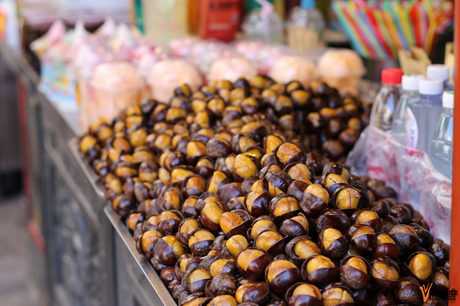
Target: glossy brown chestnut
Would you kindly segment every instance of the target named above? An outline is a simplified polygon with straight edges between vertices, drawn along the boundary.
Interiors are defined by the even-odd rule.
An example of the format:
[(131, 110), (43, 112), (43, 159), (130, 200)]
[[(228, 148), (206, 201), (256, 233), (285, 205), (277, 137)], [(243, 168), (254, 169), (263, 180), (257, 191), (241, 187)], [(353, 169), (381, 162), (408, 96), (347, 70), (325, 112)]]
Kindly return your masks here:
[(287, 192), (287, 194), (289, 194), (293, 196), (300, 202), (304, 193), (308, 186), (309, 186), (313, 183), (311, 181), (307, 180), (294, 180), (289, 186)]
[(327, 285), (323, 290), (322, 295), (323, 305), (333, 305), (350, 306), (354, 305), (354, 302), (352, 292), (348, 287), (339, 282), (333, 283)]
[(257, 217), (268, 214), (269, 212), (269, 203), (271, 198), (268, 192), (262, 191), (253, 191), (246, 195), (244, 202), (247, 210), (252, 216)]
[(311, 284), (305, 283), (300, 282), (293, 285), (288, 289), (285, 295), (285, 298), (289, 306), (322, 306), (322, 299), (320, 290), (315, 286)]
[(279, 162), (285, 166), (286, 166), (292, 163), (305, 163), (306, 161), (306, 153), (297, 146), (296, 144), (288, 142), (285, 142), (276, 148), (274, 152)]
[(207, 271), (203, 269), (195, 269), (185, 274), (183, 278), (182, 279), (182, 286), (187, 287), (190, 294), (199, 293), (204, 293), (206, 283), (210, 280), (212, 279), (212, 278), (208, 271)]
[(326, 211), (322, 215), (317, 218), (316, 223), (316, 227), (318, 234), (322, 231), (327, 228), (333, 228), (339, 230), (342, 234), (346, 233), (350, 225), (349, 218), (342, 211), (338, 210), (331, 209)]
[(363, 210), (358, 210), (354, 212), (350, 219), (351, 223), (356, 224), (367, 225), (371, 227), (375, 230), (376, 233), (380, 232), (383, 226), (383, 221), (384, 220), (379, 217), (378, 213), (371, 210), (361, 209)]
[(344, 258), (341, 263), (340, 272), (340, 278), (342, 282), (351, 288), (355, 290), (360, 290), (366, 288), (370, 282), (370, 273), (371, 269), (369, 264), (364, 257), (352, 255)]
[(217, 256), (211, 262), (207, 268), (209, 271), (212, 277), (216, 277), (218, 275), (222, 273), (235, 274), (236, 270), (236, 265), (235, 261), (232, 257), (232, 256), (226, 254), (222, 254)]
[(275, 260), (268, 265), (265, 272), (265, 280), (269, 285), (272, 291), (278, 294), (282, 295), (286, 293), (287, 289), (293, 285), (301, 280), (301, 273), (299, 269), (295, 264), (290, 261), (286, 260)]
[(417, 279), (419, 282), (424, 283), (428, 282), (433, 276), (436, 270), (436, 263), (433, 255), (427, 252), (417, 252), (412, 254), (411, 254), (407, 262), (404, 267), (404, 271), (409, 275)]
[(279, 232), (285, 236), (296, 237), (304, 235), (312, 235), (314, 231), (314, 226), (313, 222), (306, 217), (303, 213), (299, 213), (298, 215), (284, 220), (281, 224)]
[(158, 229), (164, 236), (169, 235), (173, 235), (176, 233), (180, 223), (182, 222), (183, 218), (182, 214), (178, 211), (165, 211), (160, 214), (160, 218), (158, 226)]
[(284, 237), (277, 232), (273, 230), (266, 230), (259, 234), (254, 240), (254, 245), (259, 248), (263, 249), (274, 256), (284, 253), (286, 245), (289, 241), (289, 237)]
[(273, 256), (261, 249), (254, 247), (249, 247), (239, 253), (236, 261), (237, 263), (237, 268), (239, 272), (247, 277), (255, 279), (263, 279), (265, 270), (269, 263), (273, 261)]
[(258, 235), (264, 231), (269, 230), (273, 230), (277, 231), (278, 230), (275, 224), (274, 223), (274, 218), (270, 216), (266, 215), (263, 215), (253, 221), (252, 226), (248, 231), (248, 238), (253, 239), (255, 239)]
[(411, 277), (404, 277), (398, 285), (395, 290), (395, 297), (398, 302), (402, 304), (411, 305), (418, 305), (422, 304), (423, 300), (422, 293), (420, 289), (420, 283), (415, 279)]
[(435, 257), (437, 266), (442, 266), (447, 262), (448, 262), (450, 255), (450, 246), (446, 244), (440, 239), (436, 239), (428, 248), (427, 250)]
[(194, 231), (201, 228), (201, 226), (197, 220), (193, 218), (189, 218), (182, 220), (178, 227), (178, 231), (175, 235), (181, 244), (188, 246), (188, 242), (191, 234)]
[(365, 225), (352, 225), (347, 232), (347, 237), (349, 238), (351, 245), (359, 251), (363, 252), (368, 253), (372, 252), (377, 245), (377, 237), (375, 231), (372, 227)]
[(285, 172), (281, 170), (274, 170), (267, 173), (262, 181), (262, 185), (263, 189), (268, 191), (271, 196), (274, 197), (287, 192), (289, 186), (292, 182), (292, 178)]
[(338, 230), (330, 227), (325, 229), (319, 234), (318, 239), (318, 243), (321, 249), (323, 255), (327, 256), (331, 258), (340, 258), (346, 254), (348, 250), (348, 239)]
[(311, 184), (306, 188), (302, 197), (299, 204), (302, 210), (308, 217), (315, 218), (322, 214), (325, 210), (329, 202), (329, 194), (326, 189), (319, 184)]
[(336, 281), (339, 276), (339, 269), (335, 265), (330, 258), (322, 255), (313, 255), (306, 259), (302, 265), (301, 269), (302, 277), (305, 281), (314, 285), (318, 287), (321, 287), (330, 282)]
[(407, 225), (395, 225), (390, 229), (389, 234), (393, 239), (400, 247), (401, 255), (409, 255), (416, 251), (419, 245), (418, 238), (416, 233), (413, 228)]
[(153, 258), (158, 264), (166, 266), (173, 266), (181, 255), (185, 254), (185, 249), (174, 236), (170, 235), (169, 236), (165, 236), (161, 238), (156, 241), (153, 250)]
[(244, 210), (234, 210), (232, 211), (223, 213), (220, 217), (219, 223), (221, 228), (228, 238), (229, 238), (235, 235), (245, 234), (251, 225), (252, 219), (248, 212)]
[(286, 219), (287, 219), (296, 215), (300, 212), (300, 208), (299, 203), (296, 198), (288, 194), (283, 194), (278, 196), (271, 199), (269, 206), (270, 215), (274, 216), (276, 224), (279, 224)]
[(210, 231), (203, 229), (197, 229), (191, 233), (191, 235), (189, 239), (188, 245), (194, 256), (201, 257), (206, 255), (210, 250), (215, 237)]
[(317, 244), (312, 241), (310, 237), (306, 236), (299, 236), (290, 241), (286, 246), (285, 252), (297, 266), (301, 267), (304, 261), (308, 258), (315, 255), (321, 255), (321, 251)]
[(449, 272), (446, 268), (438, 267), (431, 280), (433, 284), (432, 287), (433, 293), (442, 298), (445, 299), (448, 293), (450, 281), (449, 283)]
[(399, 271), (399, 267), (396, 262), (388, 257), (380, 257), (371, 261), (371, 271), (372, 281), (374, 288), (382, 292), (389, 292), (394, 289), (397, 285), (399, 281), (400, 276)]
[(266, 282), (258, 282), (254, 283), (248, 283), (240, 285), (236, 290), (235, 297), (238, 303), (254, 303), (258, 305), (264, 305), (270, 301), (271, 297), (271, 292), (269, 287)]
[(136, 238), (136, 246), (138, 253), (145, 256), (149, 259), (153, 257), (153, 249), (157, 240), (163, 236), (159, 231), (155, 230), (149, 230), (147, 231), (146, 231)]
[(205, 289), (206, 296), (213, 297), (219, 296), (228, 295), (234, 296), (237, 289), (237, 284), (238, 280), (233, 274), (227, 273), (220, 273), (207, 282)]
[(208, 302), (204, 302), (199, 306), (205, 306), (203, 305), (210, 306), (237, 306), (238, 304), (235, 298), (231, 295), (220, 295), (216, 297), (215, 297)]
[(429, 248), (430, 244), (431, 246), (434, 240), (433, 236), (430, 231), (427, 230), (423, 228), (423, 227), (416, 223), (414, 223), (408, 224), (413, 228), (417, 235), (420, 247)]
[(182, 183), (182, 192), (185, 197), (196, 196), (198, 196), (205, 192), (206, 186), (206, 182), (204, 178), (202, 176), (198, 175), (191, 175), (186, 178)]
[(393, 239), (388, 234), (382, 233), (377, 236), (377, 245), (374, 250), (372, 254), (373, 258), (382, 257), (387, 256), (393, 258), (398, 258), (400, 254), (400, 248)]
[(202, 209), (200, 214), (199, 219), (203, 226), (211, 231), (216, 232), (220, 230), (220, 218), (223, 213), (224, 213), (224, 209), (220, 203), (214, 201), (210, 201), (205, 203)]

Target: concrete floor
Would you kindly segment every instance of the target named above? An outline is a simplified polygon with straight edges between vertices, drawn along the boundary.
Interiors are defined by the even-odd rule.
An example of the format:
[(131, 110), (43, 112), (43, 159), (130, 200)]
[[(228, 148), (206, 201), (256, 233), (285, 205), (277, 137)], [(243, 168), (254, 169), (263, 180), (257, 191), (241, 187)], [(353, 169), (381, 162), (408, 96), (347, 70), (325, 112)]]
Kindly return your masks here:
[(30, 241), (25, 223), (25, 215), (22, 195), (0, 200), (0, 305), (9, 306), (34, 306), (39, 305), (39, 293), (32, 279), (33, 272), (30, 259), (29, 249), (27, 245)]

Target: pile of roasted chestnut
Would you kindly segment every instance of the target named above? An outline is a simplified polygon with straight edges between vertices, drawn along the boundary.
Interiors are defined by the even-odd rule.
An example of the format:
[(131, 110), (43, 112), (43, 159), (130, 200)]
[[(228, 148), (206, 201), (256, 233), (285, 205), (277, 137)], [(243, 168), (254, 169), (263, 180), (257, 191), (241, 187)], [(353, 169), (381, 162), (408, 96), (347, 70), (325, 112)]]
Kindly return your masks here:
[[(281, 86), (263, 75), (248, 81), (241, 79), (234, 83), (224, 81), (209, 83), (193, 94), (187, 85), (179, 87), (168, 105), (149, 100), (138, 106), (129, 107), (109, 124), (96, 124), (80, 140), (80, 149), (102, 180), (107, 198), (133, 234), (138, 252), (148, 258), (175, 299), (183, 306), (220, 305), (287, 305), (291, 306), (328, 305), (444, 305), (449, 285), (449, 246), (434, 238), (422, 216), (409, 204), (397, 203), (397, 193), (382, 181), (352, 175), (341, 164), (330, 160), (340, 160), (357, 139), (368, 115), (359, 101), (351, 97), (341, 98), (337, 91), (319, 83), (305, 90), (297, 81)], [(420, 285), (431, 284), (430, 298), (424, 303)]]

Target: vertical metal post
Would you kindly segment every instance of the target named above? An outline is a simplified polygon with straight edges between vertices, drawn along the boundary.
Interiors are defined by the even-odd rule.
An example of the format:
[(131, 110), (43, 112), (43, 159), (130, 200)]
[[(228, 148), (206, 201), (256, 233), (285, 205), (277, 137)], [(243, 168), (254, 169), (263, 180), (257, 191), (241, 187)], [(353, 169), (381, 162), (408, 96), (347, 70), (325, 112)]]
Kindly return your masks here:
[(460, 290), (460, 207), (455, 203), (459, 203), (460, 199), (460, 58), (460, 3), (456, 3), (455, 8), (454, 37), (455, 70), (454, 83), (455, 100), (454, 113), (454, 130), (453, 153), (452, 195), (451, 233), (450, 274), (450, 288), (453, 289)]

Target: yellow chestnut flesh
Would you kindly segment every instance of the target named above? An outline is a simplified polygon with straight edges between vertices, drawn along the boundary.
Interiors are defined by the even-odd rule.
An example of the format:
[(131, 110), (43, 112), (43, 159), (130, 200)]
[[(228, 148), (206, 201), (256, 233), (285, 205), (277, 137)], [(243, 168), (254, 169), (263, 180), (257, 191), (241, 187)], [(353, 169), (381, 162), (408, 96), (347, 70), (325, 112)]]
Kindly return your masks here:
[(341, 288), (334, 288), (325, 291), (322, 296), (323, 302), (323, 306), (329, 306), (336, 305), (344, 303), (353, 303), (354, 301), (352, 297), (349, 293), (349, 292)]
[(273, 215), (276, 217), (281, 216), (285, 214), (300, 209), (298, 201), (295, 198), (291, 197), (287, 197), (280, 199), (275, 205), (275, 207), (273, 211)]
[(176, 220), (180, 221), (180, 218), (174, 213), (170, 211), (165, 211), (161, 213), (160, 218), (160, 223), (161, 221), (170, 220)]
[(386, 244), (395, 244), (395, 242), (389, 235), (385, 234), (379, 234), (377, 237), (377, 245)]
[(267, 269), (266, 273), (268, 282), (271, 283), (275, 277), (287, 270), (294, 269), (298, 269), (296, 265), (290, 261), (286, 260), (277, 260), (270, 264), (267, 268)]
[(212, 278), (210, 274), (204, 269), (197, 269), (195, 270), (189, 274), (188, 279), (188, 284), (192, 284), (195, 282), (205, 279), (210, 279)]
[(314, 195), (322, 200), (326, 203), (330, 202), (329, 201), (329, 194), (326, 189), (325, 189), (319, 184), (311, 184), (313, 185), (309, 185), (305, 191), (307, 193), (313, 194)]
[(244, 222), (242, 218), (238, 215), (232, 212), (225, 212), (220, 216), (219, 223), (220, 225), (222, 230), (226, 233), (237, 226), (243, 223)]
[(209, 270), (212, 277), (215, 277), (220, 274), (223, 267), (228, 263), (229, 259), (220, 259), (216, 260), (210, 265)]
[(339, 209), (356, 209), (358, 206), (360, 198), (361, 197), (358, 191), (352, 188), (346, 188), (338, 192), (338, 194), (336, 200), (336, 204)]
[(432, 264), (430, 258), (425, 254), (422, 253), (415, 255), (411, 260), (409, 264), (409, 268), (414, 275), (421, 280), (425, 280), (429, 278), (433, 271), (432, 268)]
[(207, 203), (206, 203), (203, 209), (202, 213), (212, 221), (213, 223), (218, 224), (219, 224), (219, 220), (221, 216), (223, 213), (223, 211), (221, 207), (218, 203), (214, 202), (209, 202)]
[(260, 233), (266, 230), (277, 230), (277, 228), (271, 220), (267, 219), (261, 219), (254, 224), (251, 230), (251, 236), (252, 238), (256, 238)]
[(327, 188), (335, 184), (337, 184), (341, 183), (345, 184), (348, 182), (339, 175), (335, 174), (328, 174), (326, 178), (325, 184)]
[(336, 229), (332, 228), (328, 228), (324, 230), (323, 235), (323, 241), (322, 239), (323, 247), (326, 249), (335, 241), (343, 236), (341, 232)]
[(300, 215), (301, 216), (296, 216), (291, 218), (291, 220), (293, 220), (297, 222), (306, 230), (307, 230), (308, 226), (308, 222), (306, 218), (305, 217)]
[(358, 216), (355, 221), (355, 224), (364, 224), (375, 219), (378, 219), (379, 217), (377, 213), (372, 211), (362, 211)]
[(347, 261), (346, 265), (350, 266), (366, 274), (368, 273), (368, 271), (367, 266), (363, 260), (357, 257), (352, 257)]
[(335, 267), (334, 263), (327, 257), (320, 255), (319, 255), (310, 260), (307, 265), (307, 273), (311, 273), (317, 270), (325, 268), (331, 268)]
[(261, 250), (251, 249), (246, 249), (241, 252), (238, 257), (238, 264), (241, 268), (243, 271), (247, 271), (249, 264), (256, 259), (264, 255), (264, 254)]
[(178, 258), (185, 253), (185, 249), (177, 240), (175, 236), (166, 236), (162, 238), (171, 248), (177, 260), (177, 258)]
[(146, 232), (142, 235), (141, 242), (141, 247), (144, 252), (146, 252), (151, 244), (153, 242), (162, 237), (161, 233), (155, 230), (151, 230)]
[(256, 176), (258, 171), (257, 167), (252, 159), (251, 159), (247, 156), (243, 154), (238, 154), (235, 159), (233, 171), (243, 178), (247, 178), (251, 176)]
[(255, 246), (265, 250), (267, 251), (274, 245), (283, 238), (279, 233), (272, 231), (265, 231), (258, 236), (255, 242)]
[(399, 274), (396, 268), (389, 266), (384, 263), (380, 262), (377, 262), (372, 265), (372, 275), (374, 278), (388, 280), (392, 281), (396, 281), (399, 280)]
[(211, 233), (205, 230), (195, 232), (190, 238), (189, 241), (189, 247), (193, 245), (195, 243), (203, 241), (214, 240), (215, 238), (215, 236)]
[(294, 252), (297, 256), (298, 257), (302, 259), (305, 259), (313, 255), (319, 255), (322, 253), (321, 252), (317, 245), (313, 242), (307, 239), (303, 239), (301, 240), (295, 244), (294, 248)]
[(293, 292), (292, 296), (305, 295), (311, 296), (321, 300), (321, 294), (319, 290), (316, 286), (309, 284), (302, 284), (298, 286), (297, 286)]
[(240, 235), (236, 235), (232, 237), (226, 242), (226, 246), (231, 255), (235, 258), (239, 255), (240, 252), (244, 250), (248, 247), (248, 242), (246, 238), (244, 236)]

